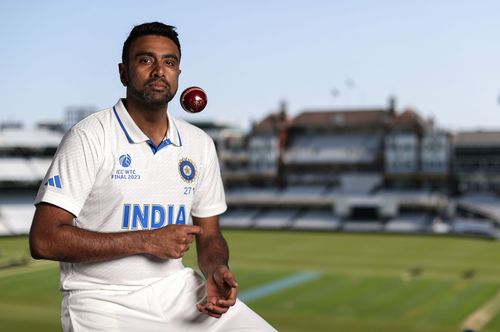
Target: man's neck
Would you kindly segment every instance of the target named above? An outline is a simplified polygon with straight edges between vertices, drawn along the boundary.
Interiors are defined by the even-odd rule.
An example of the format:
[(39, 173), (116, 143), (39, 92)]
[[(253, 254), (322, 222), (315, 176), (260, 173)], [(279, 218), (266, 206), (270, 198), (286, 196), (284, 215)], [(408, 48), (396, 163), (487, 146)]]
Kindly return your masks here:
[(167, 104), (158, 108), (152, 108), (140, 103), (136, 103), (133, 99), (125, 99), (124, 104), (131, 117), (137, 125), (156, 145), (160, 144), (166, 135), (168, 129)]

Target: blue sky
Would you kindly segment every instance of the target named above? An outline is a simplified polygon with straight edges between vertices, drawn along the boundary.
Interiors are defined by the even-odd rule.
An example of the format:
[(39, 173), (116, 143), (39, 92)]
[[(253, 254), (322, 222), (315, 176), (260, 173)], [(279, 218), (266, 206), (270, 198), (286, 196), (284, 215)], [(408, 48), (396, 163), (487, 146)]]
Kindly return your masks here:
[(13, 120), (30, 124), (40, 119), (60, 119), (66, 106), (91, 105), (101, 109), (111, 106), (126, 93), (119, 81), (117, 68), (124, 40), (133, 26), (142, 22), (156, 20), (177, 26), (182, 46), (180, 89), (193, 85), (200, 85), (208, 92), (209, 104), (202, 114), (189, 115), (181, 110), (177, 96), (168, 108), (176, 115), (188, 119), (210, 119), (230, 121), (244, 126), (263, 117), (277, 108), (281, 100), (287, 101), (291, 116), (308, 109), (384, 107), (390, 95), (395, 95), (399, 109), (414, 108), (426, 117), (433, 117), (440, 126), (453, 130), (500, 129), (500, 18), (500, 1), (398, 1), (382, 0), (322, 1), (318, 0), (234, 1), (227, 0), (203, 1), (95, 1), (19, 1), (0, 2), (0, 82), (1, 100), (0, 121)]

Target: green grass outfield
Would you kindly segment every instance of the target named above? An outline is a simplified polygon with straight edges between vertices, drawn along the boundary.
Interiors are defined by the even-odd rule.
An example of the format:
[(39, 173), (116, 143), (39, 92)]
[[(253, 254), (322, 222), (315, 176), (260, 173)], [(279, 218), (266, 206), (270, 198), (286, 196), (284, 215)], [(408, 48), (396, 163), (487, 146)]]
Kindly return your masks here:
[[(369, 331), (398, 332), (459, 332), (462, 322), (496, 295), (500, 288), (500, 242), (476, 239), (443, 237), (369, 234), (226, 230), (225, 235), (231, 247), (231, 264), (239, 282), (241, 294), (300, 273), (310, 271), (319, 273), (317, 278), (254, 299), (246, 303), (263, 316), (280, 331), (333, 331), (364, 332)], [(0, 331), (59, 331), (59, 313), (58, 272), (56, 263), (37, 261), (26, 266), (0, 268)], [(4, 266), (22, 260), (23, 255), (27, 255), (27, 238), (0, 238), (0, 265)], [(500, 315), (494, 315), (481, 331), (488, 332), (500, 331)], [(193, 248), (186, 258), (187, 265), (194, 265)]]

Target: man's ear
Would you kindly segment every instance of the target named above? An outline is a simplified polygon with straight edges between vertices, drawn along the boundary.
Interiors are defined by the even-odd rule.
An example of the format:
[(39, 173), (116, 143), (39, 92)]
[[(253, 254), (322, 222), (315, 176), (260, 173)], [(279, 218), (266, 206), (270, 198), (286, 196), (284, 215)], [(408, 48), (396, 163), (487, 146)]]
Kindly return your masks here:
[(121, 63), (119, 65), (118, 63), (119, 70), (120, 80), (123, 85), (124, 86), (126, 87), (128, 83), (127, 76), (127, 69), (125, 64)]

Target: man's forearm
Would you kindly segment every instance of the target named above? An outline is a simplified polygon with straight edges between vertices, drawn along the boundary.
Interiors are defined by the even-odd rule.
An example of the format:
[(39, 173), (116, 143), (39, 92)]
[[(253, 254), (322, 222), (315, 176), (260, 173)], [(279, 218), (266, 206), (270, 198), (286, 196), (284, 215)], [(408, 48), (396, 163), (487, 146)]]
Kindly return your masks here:
[(115, 233), (102, 233), (85, 230), (69, 225), (59, 225), (56, 230), (45, 236), (30, 237), (30, 246), (33, 257), (39, 259), (45, 259), (68, 262), (95, 262), (116, 259), (146, 252), (144, 237), (144, 231), (125, 232)]
[(203, 274), (207, 277), (213, 274), (214, 270), (218, 267), (228, 265), (229, 253), (227, 243), (221, 234), (214, 234), (214, 235), (199, 237), (197, 239), (197, 247), (198, 263), (199, 267)]

